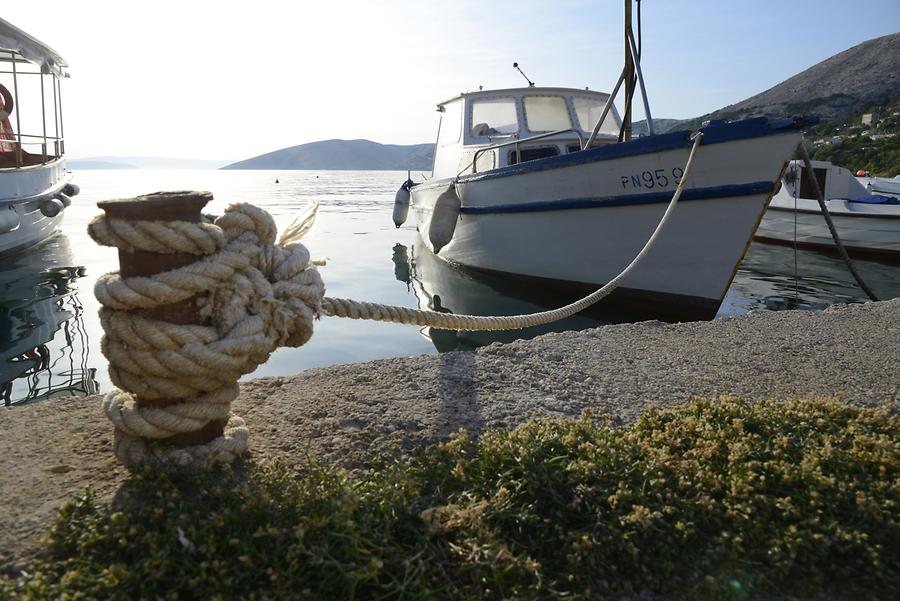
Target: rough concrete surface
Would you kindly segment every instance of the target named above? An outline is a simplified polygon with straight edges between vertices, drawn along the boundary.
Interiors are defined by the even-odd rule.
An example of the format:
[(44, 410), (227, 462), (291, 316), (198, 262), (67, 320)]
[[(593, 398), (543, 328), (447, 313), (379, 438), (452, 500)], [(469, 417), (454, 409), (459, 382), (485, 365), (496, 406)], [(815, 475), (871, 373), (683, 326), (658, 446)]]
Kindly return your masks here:
[[(707, 322), (672, 324), (653, 322), (607, 326), (586, 331), (548, 334), (533, 340), (493, 345), (476, 350), (313, 369), (289, 378), (265, 378), (245, 383), (233, 411), (244, 417), (251, 431), (251, 460), (263, 461), (277, 458), (298, 466), (313, 458), (354, 468), (376, 452), (406, 452), (463, 428), (474, 430), (514, 426), (537, 416), (577, 416), (587, 409), (612, 413), (627, 424), (649, 407), (674, 407), (696, 396), (737, 395), (747, 398), (841, 396), (848, 402), (870, 406), (897, 399), (900, 388), (900, 299), (886, 302), (835, 306), (821, 313), (799, 311), (765, 312)], [(103, 499), (111, 498), (128, 473), (116, 465), (111, 448), (112, 428), (100, 411), (100, 397), (86, 399), (57, 399), (0, 409), (0, 567), (12, 571), (28, 563), (60, 506), (90, 485)]]

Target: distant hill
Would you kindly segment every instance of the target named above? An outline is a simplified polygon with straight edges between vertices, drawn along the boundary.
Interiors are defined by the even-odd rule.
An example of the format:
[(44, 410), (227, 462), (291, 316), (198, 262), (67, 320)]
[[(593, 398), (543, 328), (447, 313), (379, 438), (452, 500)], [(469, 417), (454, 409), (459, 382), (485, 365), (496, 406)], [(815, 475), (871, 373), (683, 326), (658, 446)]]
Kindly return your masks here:
[(117, 156), (103, 156), (80, 159), (70, 159), (66, 162), (71, 169), (217, 169), (232, 162), (228, 160), (215, 160), (185, 159), (165, 157), (139, 157)]
[(275, 151), (224, 166), (223, 169), (341, 170), (431, 170), (433, 160), (434, 144), (400, 145), (387, 145), (363, 139), (353, 140), (332, 139), (304, 144)]
[(867, 41), (835, 55), (761, 93), (698, 118), (685, 121), (678, 125), (678, 129), (699, 127), (703, 121), (713, 119), (734, 120), (758, 116), (785, 116), (816, 115), (826, 121), (831, 121), (852, 113), (869, 104), (884, 102), (900, 95), (900, 32)]

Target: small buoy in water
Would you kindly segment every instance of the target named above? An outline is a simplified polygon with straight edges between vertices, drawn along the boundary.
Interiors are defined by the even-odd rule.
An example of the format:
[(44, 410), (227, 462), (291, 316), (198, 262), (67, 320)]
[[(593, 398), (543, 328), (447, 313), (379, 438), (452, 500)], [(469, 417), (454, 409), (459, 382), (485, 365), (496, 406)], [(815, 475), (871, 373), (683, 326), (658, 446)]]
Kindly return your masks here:
[(275, 181), (276, 184), (281, 183), (278, 181), (280, 180), (276, 178)]
[(408, 216), (410, 201), (410, 187), (412, 183), (409, 179), (401, 185), (395, 195), (395, 200), (392, 217), (396, 227), (399, 228), (406, 220)]
[(61, 201), (56, 198), (48, 199), (41, 202), (39, 207), (42, 214), (46, 217), (51, 218), (56, 216), (64, 210), (65, 206), (62, 201)]
[(460, 212), (461, 202), (456, 192), (456, 184), (451, 184), (437, 199), (434, 206), (428, 232), (434, 253), (436, 254), (452, 240)]

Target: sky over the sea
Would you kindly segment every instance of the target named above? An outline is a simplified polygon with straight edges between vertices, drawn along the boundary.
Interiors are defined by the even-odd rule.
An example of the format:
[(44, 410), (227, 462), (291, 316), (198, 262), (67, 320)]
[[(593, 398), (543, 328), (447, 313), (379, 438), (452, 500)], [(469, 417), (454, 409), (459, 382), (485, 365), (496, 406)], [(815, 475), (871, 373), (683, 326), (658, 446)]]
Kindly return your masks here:
[[(435, 103), (467, 90), (521, 86), (525, 82), (511, 64), (516, 60), (536, 84), (611, 90), (621, 69), (623, 57), (622, 0), (448, 0), (405, 0), (229, 1), (157, 0), (150, 2), (43, 0), (8, 3), (1, 16), (60, 52), (70, 63), (72, 78), (64, 83), (65, 131), (69, 156), (132, 155), (237, 160), (293, 145), (329, 138), (365, 138), (384, 143), (407, 144), (433, 141), (437, 123)], [(643, 70), (654, 117), (692, 118), (760, 92), (859, 42), (900, 31), (900, 0), (733, 0), (642, 0)]]

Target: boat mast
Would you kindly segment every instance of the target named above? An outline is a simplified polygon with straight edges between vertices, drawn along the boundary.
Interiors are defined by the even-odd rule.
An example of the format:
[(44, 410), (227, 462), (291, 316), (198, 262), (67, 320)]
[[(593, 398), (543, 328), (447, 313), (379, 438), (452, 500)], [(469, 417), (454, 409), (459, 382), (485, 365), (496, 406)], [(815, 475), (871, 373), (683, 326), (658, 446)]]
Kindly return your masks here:
[(630, 140), (632, 136), (632, 101), (634, 90), (634, 63), (631, 51), (630, 34), (632, 19), (632, 0), (625, 0), (624, 19), (624, 42), (625, 66), (624, 70), (625, 96), (625, 103), (623, 119), (623, 140)]

